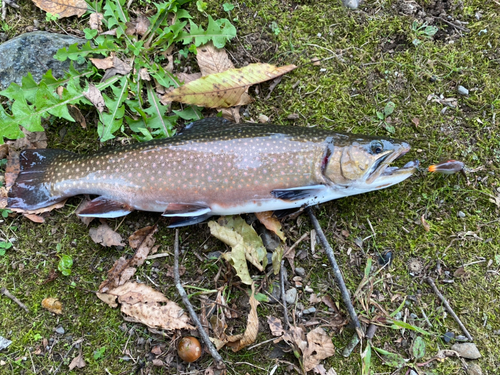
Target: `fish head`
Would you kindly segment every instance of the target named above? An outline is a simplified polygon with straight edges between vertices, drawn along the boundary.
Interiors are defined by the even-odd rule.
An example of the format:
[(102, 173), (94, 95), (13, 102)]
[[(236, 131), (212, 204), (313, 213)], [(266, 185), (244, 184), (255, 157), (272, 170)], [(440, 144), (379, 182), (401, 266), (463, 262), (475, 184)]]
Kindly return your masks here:
[(369, 136), (356, 136), (351, 141), (333, 148), (324, 169), (324, 176), (335, 185), (354, 189), (360, 193), (385, 188), (391, 186), (400, 182), (411, 176), (417, 169), (418, 165), (418, 161), (413, 161), (400, 168), (391, 165), (391, 163), (405, 154), (410, 150), (409, 144), (405, 142), (392, 139), (368, 137)]

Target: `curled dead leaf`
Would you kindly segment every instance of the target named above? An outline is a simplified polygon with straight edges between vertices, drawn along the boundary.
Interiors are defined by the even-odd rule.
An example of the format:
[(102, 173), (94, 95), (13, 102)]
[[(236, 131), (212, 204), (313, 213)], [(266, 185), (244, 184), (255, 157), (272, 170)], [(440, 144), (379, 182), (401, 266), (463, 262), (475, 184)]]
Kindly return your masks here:
[(86, 98), (95, 106), (100, 113), (102, 113), (106, 107), (106, 105), (103, 97), (101, 93), (94, 84), (89, 84), (88, 89), (88, 90), (82, 93), (84, 96)]
[(106, 224), (102, 223), (96, 228), (91, 228), (89, 231), (90, 236), (94, 242), (106, 247), (115, 246), (125, 246), (121, 235), (117, 233)]
[(255, 213), (255, 214), (260, 222), (269, 230), (273, 232), (284, 242), (286, 242), (286, 238), (284, 234), (281, 229), (281, 223), (274, 215), (273, 217), (274, 212), (272, 211), (265, 211), (267, 212), (263, 212)]
[(62, 311), (63, 305), (57, 298), (49, 297), (42, 300), (42, 307), (56, 314), (62, 314)]
[(86, 129), (86, 122), (85, 118), (82, 114), (78, 107), (77, 107), (74, 105), (69, 104), (67, 105), (68, 111), (75, 121), (79, 123), (82, 127), (82, 128)]
[(45, 11), (54, 15), (58, 15), (59, 18), (63, 18), (73, 16), (75, 15), (79, 17), (86, 13), (88, 9), (87, 5), (85, 0), (33, 0), (33, 2), (36, 6)]
[(98, 30), (99, 32), (103, 32), (102, 31), (101, 25), (102, 26), (103, 15), (102, 13), (94, 12), (95, 13), (91, 13), (89, 19), (89, 23), (90, 29), (94, 30)]
[(69, 370), (73, 370), (75, 367), (80, 368), (82, 368), (86, 366), (86, 364), (82, 355), (82, 353), (81, 352), (78, 356), (73, 359), (69, 365)]
[(429, 232), (430, 230), (430, 226), (426, 220), (425, 219), (423, 214), (421, 217), (421, 222), (423, 227), (425, 231)]

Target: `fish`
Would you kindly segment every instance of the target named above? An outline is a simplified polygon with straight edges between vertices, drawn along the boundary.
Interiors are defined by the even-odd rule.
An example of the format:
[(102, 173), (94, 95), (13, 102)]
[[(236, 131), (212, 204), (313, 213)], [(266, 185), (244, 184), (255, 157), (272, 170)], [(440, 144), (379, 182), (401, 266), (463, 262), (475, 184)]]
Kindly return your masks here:
[(455, 160), (447, 160), (449, 161), (442, 162), (438, 164), (429, 166), (428, 169), (429, 172), (435, 172), (445, 174), (453, 174), (459, 172), (464, 173), (464, 169), (465, 165), (463, 162)]
[(408, 178), (417, 170), (418, 161), (411, 161), (400, 168), (389, 165), (410, 150), (410, 146), (405, 142), (379, 137), (339, 133), (318, 128), (248, 123), (236, 124), (221, 118), (213, 117), (192, 122), (179, 134), (169, 138), (104, 149), (88, 155), (81, 155), (58, 149), (42, 149), (24, 150), (19, 155), (20, 171), (8, 194), (8, 207), (12, 209), (37, 210), (80, 194), (96, 196), (77, 214), (81, 217), (114, 218), (124, 216), (135, 210), (157, 212), (171, 219), (169, 227), (177, 227), (199, 223), (214, 215), (229, 215), (270, 211), (277, 212), (305, 207), (345, 197), (390, 187)]

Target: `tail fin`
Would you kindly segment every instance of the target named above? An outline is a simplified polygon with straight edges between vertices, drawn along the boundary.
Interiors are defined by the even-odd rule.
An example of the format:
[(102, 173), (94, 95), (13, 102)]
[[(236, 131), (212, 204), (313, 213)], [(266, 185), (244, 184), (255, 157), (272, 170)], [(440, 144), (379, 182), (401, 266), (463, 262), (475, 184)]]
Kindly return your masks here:
[(48, 206), (64, 199), (64, 197), (51, 195), (51, 183), (45, 179), (45, 174), (48, 168), (62, 155), (73, 154), (64, 150), (41, 149), (31, 149), (22, 151), (19, 155), (19, 173), (8, 194), (8, 208), (20, 208), (26, 210), (34, 210)]

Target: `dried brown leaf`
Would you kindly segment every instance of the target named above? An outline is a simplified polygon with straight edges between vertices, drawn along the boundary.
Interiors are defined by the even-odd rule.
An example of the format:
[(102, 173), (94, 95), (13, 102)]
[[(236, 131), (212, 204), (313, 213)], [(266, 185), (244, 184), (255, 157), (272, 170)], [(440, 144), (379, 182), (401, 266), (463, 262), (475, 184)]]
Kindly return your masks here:
[(89, 59), (98, 69), (102, 69), (104, 70), (109, 69), (114, 67), (114, 58), (115, 58), (114, 54), (111, 54), (111, 55), (105, 58), (89, 58)]
[(223, 72), (209, 75), (179, 87), (170, 92), (165, 94), (162, 99), (168, 101), (177, 101), (189, 104), (193, 104), (211, 108), (228, 107), (249, 104), (249, 96), (243, 96), (251, 85), (266, 81), (275, 78), (288, 72), (296, 68), (295, 64), (281, 67), (265, 64), (251, 64), (247, 66), (239, 69), (229, 69)]
[(255, 214), (260, 222), (270, 231), (274, 232), (283, 242), (286, 242), (286, 238), (284, 234), (281, 230), (281, 223), (274, 215), (273, 217), (274, 212), (272, 211), (265, 211), (267, 212), (263, 212), (255, 213)]
[(203, 76), (223, 72), (229, 69), (234, 68), (234, 64), (230, 61), (228, 55), (224, 49), (219, 49), (214, 46), (212, 42), (210, 42), (202, 46), (197, 47), (197, 52), (196, 56), (198, 65)]
[(102, 78), (102, 81), (105, 81), (111, 77), (117, 74), (125, 75), (129, 73), (132, 69), (132, 67), (127, 63), (114, 56), (113, 61), (113, 67), (109, 69), (108, 68)]
[(122, 236), (116, 232), (112, 229), (106, 224), (102, 223), (96, 228), (91, 228), (89, 231), (90, 236), (94, 242), (106, 247), (115, 246), (125, 246)]
[(100, 113), (102, 113), (106, 107), (106, 105), (103, 97), (101, 93), (97, 87), (92, 84), (89, 84), (89, 88), (88, 91), (82, 93), (97, 109)]
[(44, 223), (45, 221), (45, 219), (41, 216), (35, 214), (31, 214), (25, 213), (22, 215), (31, 221), (37, 223)]
[(79, 17), (83, 15), (87, 10), (87, 5), (85, 0), (33, 0), (33, 2), (36, 6), (45, 11), (54, 15), (58, 15), (60, 19), (61, 18), (69, 17), (75, 15)]
[(56, 203), (50, 206), (42, 208), (35, 210), (24, 210), (20, 208), (8, 208), (12, 211), (15, 212), (20, 213), (27, 217), (31, 220), (37, 222), (44, 222), (42, 221), (37, 221), (40, 219), (38, 219), (26, 216), (29, 215), (36, 215), (52, 211), (52, 210), (64, 207), (66, 200), (64, 200), (64, 201)]
[(280, 336), (282, 335), (284, 331), (283, 329), (281, 320), (272, 316), (268, 316), (267, 321), (269, 325), (269, 327), (273, 336)]
[(74, 105), (69, 104), (67, 105), (68, 111), (75, 121), (79, 123), (82, 127), (82, 128), (86, 129), (86, 122), (85, 118), (80, 111), (79, 108)]
[(9, 149), (7, 144), (0, 144), (0, 160), (3, 159), (5, 159), (7, 157)]
[(139, 15), (136, 20), (136, 33), (141, 36), (145, 35), (150, 25), (150, 22), (148, 18), (143, 15)]
[(220, 109), (222, 113), (222, 117), (232, 122), (236, 123), (240, 123), (241, 118), (240, 114), (240, 110), (241, 106), (235, 106), (237, 107), (226, 108), (222, 108)]
[(38, 132), (31, 132), (22, 127), (22, 130), (25, 136), (14, 141), (8, 141), (9, 148), (11, 151), (15, 151), (27, 149), (42, 149), (47, 147), (47, 137), (44, 131)]
[(175, 75), (181, 83), (187, 84), (188, 83), (196, 80), (202, 77), (201, 73), (190, 73), (192, 74), (187, 73), (179, 72), (181, 73), (176, 73)]
[(420, 219), (421, 219), (421, 223), (425, 231), (429, 232), (430, 230), (430, 226), (426, 220), (425, 219), (423, 214)]
[(141, 80), (147, 81), (151, 81), (151, 77), (148, 72), (147, 68), (141, 68), (139, 71), (139, 75)]
[(311, 370), (318, 365), (320, 361), (331, 356), (335, 355), (335, 349), (332, 340), (324, 330), (324, 329), (319, 327), (307, 333), (307, 341), (308, 345), (303, 351), (303, 362), (304, 370), (307, 372)]
[(62, 314), (62, 311), (63, 305), (57, 298), (49, 297), (42, 300), (42, 307), (56, 314)]
[(90, 29), (94, 30), (98, 30), (99, 32), (103, 32), (102, 31), (101, 25), (102, 26), (103, 15), (102, 13), (94, 12), (93, 14), (92, 12), (89, 18), (89, 23)]
[(81, 352), (78, 356), (73, 359), (69, 365), (69, 370), (73, 370), (75, 367), (80, 368), (82, 368), (86, 366), (86, 364), (82, 355), (82, 353)]
[(227, 346), (232, 348), (233, 352), (236, 352), (247, 346), (251, 344), (256, 340), (258, 332), (259, 325), (259, 321), (257, 313), (257, 307), (259, 303), (254, 296), (254, 285), (252, 285), (252, 291), (249, 302), (251, 309), (249, 315), (248, 314), (247, 326), (243, 335), (230, 336), (226, 338), (228, 341)]
[(133, 234), (129, 236), (128, 240), (129, 242), (129, 246), (133, 249), (137, 249), (154, 229), (158, 227), (155, 226), (149, 226), (136, 230)]
[(94, 217), (90, 217), (84, 216), (85, 217), (79, 216), (79, 213), (87, 208), (90, 204), (91, 200), (86, 196), (81, 202), (75, 212), (76, 216), (88, 227), (91, 222), (95, 219)]

